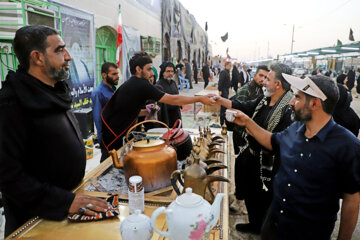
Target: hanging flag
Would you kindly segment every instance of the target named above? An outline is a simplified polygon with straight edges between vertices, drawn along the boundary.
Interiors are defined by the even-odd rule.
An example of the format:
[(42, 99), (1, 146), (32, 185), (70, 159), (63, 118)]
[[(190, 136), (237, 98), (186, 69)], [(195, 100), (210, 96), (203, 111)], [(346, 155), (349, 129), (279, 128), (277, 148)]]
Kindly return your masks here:
[(353, 31), (350, 27), (349, 40), (351, 41), (355, 41), (354, 39), (353, 32)]
[(339, 40), (337, 40), (337, 46), (341, 46), (342, 44), (343, 43)]
[(229, 48), (226, 49), (226, 54), (228, 55)]
[(123, 38), (122, 33), (122, 26), (121, 9), (121, 5), (119, 4), (118, 22), (117, 37), (117, 45), (116, 58), (118, 67), (120, 68), (121, 57), (122, 47)]
[(208, 29), (208, 25), (206, 21), (205, 26), (205, 31), (209, 30)]
[(227, 33), (223, 36), (221, 36), (221, 39), (224, 43), (228, 38), (228, 33)]

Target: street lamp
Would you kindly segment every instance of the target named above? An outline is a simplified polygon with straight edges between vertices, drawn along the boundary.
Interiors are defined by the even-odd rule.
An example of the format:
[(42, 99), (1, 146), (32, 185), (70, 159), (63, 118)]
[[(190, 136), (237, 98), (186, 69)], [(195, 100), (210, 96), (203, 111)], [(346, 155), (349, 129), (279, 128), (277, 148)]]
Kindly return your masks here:
[[(293, 52), (293, 48), (295, 40), (294, 41), (294, 36), (295, 24), (292, 24), (292, 32), (291, 47), (291, 55)], [(288, 26), (288, 24), (283, 24), (284, 26)]]

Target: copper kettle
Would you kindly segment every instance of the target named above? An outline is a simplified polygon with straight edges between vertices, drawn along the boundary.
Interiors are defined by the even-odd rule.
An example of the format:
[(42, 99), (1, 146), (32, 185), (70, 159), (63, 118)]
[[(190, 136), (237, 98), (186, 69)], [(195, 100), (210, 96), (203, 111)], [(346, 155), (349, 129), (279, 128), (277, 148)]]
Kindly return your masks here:
[[(153, 120), (148, 120), (138, 123), (129, 129), (126, 135), (127, 145), (130, 145), (130, 148), (123, 159), (123, 164), (120, 163), (118, 157), (113, 157), (114, 166), (118, 168), (123, 166), (127, 182), (130, 177), (134, 175), (138, 175), (142, 177), (144, 187), (146, 192), (154, 191), (168, 186), (171, 184), (170, 179), (172, 172), (177, 169), (177, 157), (176, 152), (173, 147), (170, 146), (168, 137), (165, 141), (161, 139), (147, 139), (135, 142), (129, 141), (128, 136), (131, 131), (139, 125), (148, 122), (160, 123), (166, 127), (170, 133), (169, 127), (165, 124), (159, 121)], [(127, 146), (124, 146), (125, 149)]]

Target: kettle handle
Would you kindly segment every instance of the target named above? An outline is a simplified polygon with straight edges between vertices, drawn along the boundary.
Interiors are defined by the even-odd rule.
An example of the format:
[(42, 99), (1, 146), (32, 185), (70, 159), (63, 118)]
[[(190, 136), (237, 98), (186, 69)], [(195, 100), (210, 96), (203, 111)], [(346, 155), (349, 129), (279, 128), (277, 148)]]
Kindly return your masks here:
[(177, 195), (181, 195), (179, 188), (178, 188), (176, 183), (177, 183), (178, 180), (183, 187), (184, 185), (184, 184), (182, 180), (181, 179), (181, 175), (183, 172), (179, 170), (176, 170), (172, 172), (171, 177), (171, 183), (174, 189), (177, 194)]
[(146, 120), (136, 124), (129, 129), (126, 135), (126, 139), (127, 143), (129, 141), (128, 138), (129, 133), (135, 128), (141, 124), (148, 122), (158, 123), (163, 125), (164, 126), (168, 129), (168, 136), (166, 140), (166, 144), (169, 145), (170, 129), (166, 124), (160, 121), (154, 120)]
[(157, 228), (155, 223), (158, 216), (159, 215), (163, 213), (167, 214), (172, 212), (172, 210), (168, 209), (164, 208), (166, 207), (161, 207), (157, 209), (153, 212), (153, 213), (151, 217), (151, 225), (154, 230), (161, 235), (167, 238), (170, 238), (170, 234), (168, 230), (167, 232), (161, 231)]

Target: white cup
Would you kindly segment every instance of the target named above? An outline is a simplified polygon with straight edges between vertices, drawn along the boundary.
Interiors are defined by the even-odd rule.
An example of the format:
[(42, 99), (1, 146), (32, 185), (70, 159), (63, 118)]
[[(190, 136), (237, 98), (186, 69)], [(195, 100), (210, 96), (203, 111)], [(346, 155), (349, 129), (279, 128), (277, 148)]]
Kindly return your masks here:
[(226, 113), (226, 120), (230, 122), (233, 122), (235, 120), (235, 116), (234, 115), (238, 112), (231, 110), (227, 109), (225, 115)]

